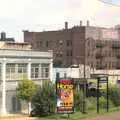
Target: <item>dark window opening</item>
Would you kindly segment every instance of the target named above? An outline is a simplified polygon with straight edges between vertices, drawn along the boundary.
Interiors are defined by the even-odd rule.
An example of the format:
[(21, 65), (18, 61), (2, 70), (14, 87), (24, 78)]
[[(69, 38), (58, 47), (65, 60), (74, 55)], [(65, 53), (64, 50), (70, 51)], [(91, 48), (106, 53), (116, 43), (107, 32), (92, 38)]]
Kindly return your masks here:
[(72, 51), (67, 51), (67, 56), (72, 56)]
[(67, 42), (66, 40), (67, 46), (71, 46), (72, 45), (72, 41), (71, 40), (67, 40)]
[(43, 46), (43, 42), (41, 41), (39, 41), (39, 47), (42, 47)]
[(48, 41), (46, 41), (46, 47), (50, 46), (49, 45)]

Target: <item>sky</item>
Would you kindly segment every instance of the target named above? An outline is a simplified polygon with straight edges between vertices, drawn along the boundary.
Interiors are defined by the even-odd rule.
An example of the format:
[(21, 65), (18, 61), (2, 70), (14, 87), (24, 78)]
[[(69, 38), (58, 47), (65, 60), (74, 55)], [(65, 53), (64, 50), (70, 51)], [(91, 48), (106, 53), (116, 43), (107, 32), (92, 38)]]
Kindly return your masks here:
[[(36, 31), (43, 31), (52, 30), (63, 29), (64, 27), (64, 22), (66, 21), (68, 22), (68, 26), (71, 27), (75, 25), (79, 25), (81, 19), (83, 21), (83, 25), (86, 25), (86, 21), (89, 20), (91, 25), (95, 26), (99, 26), (112, 27), (117, 24), (120, 24), (120, 7), (109, 5), (103, 3), (98, 0), (0, 0), (0, 32), (4, 31), (5, 32), (7, 33), (7, 37), (15, 37), (16, 42), (23, 42), (23, 30)], [(116, 4), (120, 4), (120, 0), (106, 0), (105, 1), (109, 2), (113, 2), (114, 1)]]

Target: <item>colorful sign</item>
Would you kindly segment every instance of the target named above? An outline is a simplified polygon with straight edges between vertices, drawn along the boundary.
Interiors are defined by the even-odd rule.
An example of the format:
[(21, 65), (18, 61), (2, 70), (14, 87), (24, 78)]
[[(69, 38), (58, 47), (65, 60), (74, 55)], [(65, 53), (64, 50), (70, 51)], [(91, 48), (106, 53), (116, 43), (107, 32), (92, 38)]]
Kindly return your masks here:
[(58, 80), (56, 84), (57, 94), (57, 113), (73, 113), (74, 109), (74, 105), (73, 94), (73, 84), (72, 80), (66, 79), (60, 79), (62, 80)]

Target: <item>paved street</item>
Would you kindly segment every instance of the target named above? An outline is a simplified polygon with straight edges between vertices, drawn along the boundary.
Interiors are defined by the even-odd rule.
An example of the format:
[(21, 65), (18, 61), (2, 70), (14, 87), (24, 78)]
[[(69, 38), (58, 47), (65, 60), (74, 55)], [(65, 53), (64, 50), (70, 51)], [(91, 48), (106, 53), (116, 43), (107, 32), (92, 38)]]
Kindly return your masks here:
[[(112, 113), (105, 114), (103, 115), (99, 115), (95, 117), (91, 117), (83, 120), (120, 120), (120, 112), (114, 112)], [(18, 115), (16, 116), (11, 116), (3, 118), (0, 118), (0, 120), (35, 120), (35, 118), (32, 118), (25, 115)]]
[(95, 117), (84, 119), (87, 120), (120, 120), (120, 112), (112, 112), (114, 113), (110, 113), (102, 115), (100, 115)]

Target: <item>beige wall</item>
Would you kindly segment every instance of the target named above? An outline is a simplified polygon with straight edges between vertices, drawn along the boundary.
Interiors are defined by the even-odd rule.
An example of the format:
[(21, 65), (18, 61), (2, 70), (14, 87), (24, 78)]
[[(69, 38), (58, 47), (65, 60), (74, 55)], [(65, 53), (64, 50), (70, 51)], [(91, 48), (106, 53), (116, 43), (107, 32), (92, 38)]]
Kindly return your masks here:
[(4, 42), (0, 42), (0, 49), (10, 49), (23, 50), (31, 50), (31, 45), (27, 44), (22, 43), (24, 44), (20, 43), (14, 43)]
[(109, 75), (108, 80), (109, 78), (109, 83), (116, 84), (118, 79), (119, 81), (120, 79), (120, 70), (97, 70), (93, 73), (98, 74), (108, 74)]

